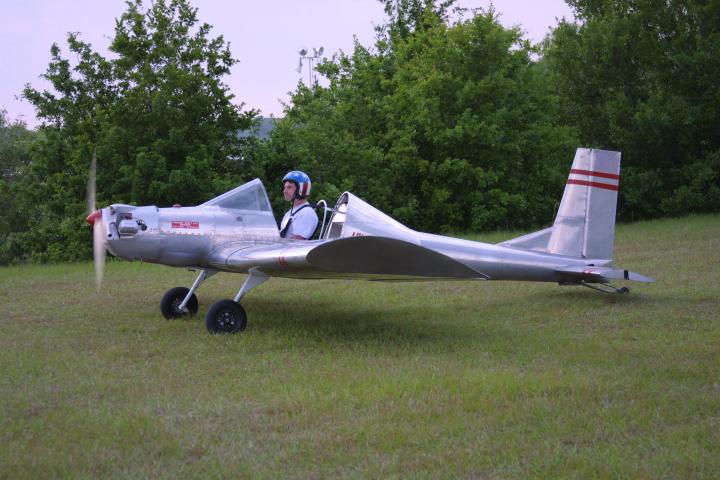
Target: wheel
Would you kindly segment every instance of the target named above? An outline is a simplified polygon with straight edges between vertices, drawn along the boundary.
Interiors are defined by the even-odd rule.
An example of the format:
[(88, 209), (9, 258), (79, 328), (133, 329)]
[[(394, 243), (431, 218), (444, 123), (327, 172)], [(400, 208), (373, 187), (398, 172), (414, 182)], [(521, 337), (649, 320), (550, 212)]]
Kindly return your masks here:
[(247, 325), (247, 316), (243, 307), (236, 302), (228, 299), (229, 300), (220, 300), (211, 306), (206, 315), (206, 327), (210, 333), (218, 334), (235, 333), (243, 331)]
[(618, 289), (618, 293), (621, 294), (626, 294), (630, 291), (628, 287), (623, 286)]
[(161, 301), (160, 308), (162, 315), (167, 319), (181, 318), (187, 315), (194, 316), (198, 310), (198, 301), (194, 292), (186, 306), (189, 312), (180, 311), (178, 308), (189, 291), (189, 289), (185, 287), (174, 287), (166, 292)]

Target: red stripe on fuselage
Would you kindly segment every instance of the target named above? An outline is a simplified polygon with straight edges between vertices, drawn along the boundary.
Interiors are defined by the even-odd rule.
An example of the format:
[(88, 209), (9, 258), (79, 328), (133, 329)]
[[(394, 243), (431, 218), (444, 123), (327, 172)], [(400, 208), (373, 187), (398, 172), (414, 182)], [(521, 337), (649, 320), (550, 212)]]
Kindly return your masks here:
[(569, 179), (566, 184), (587, 186), (594, 187), (614, 191), (618, 191), (618, 186), (610, 184), (597, 182), (593, 182), (581, 180)]
[(603, 172), (599, 172), (587, 170), (577, 169), (571, 169), (570, 172), (572, 174), (584, 175), (604, 178), (613, 179), (619, 180), (620, 176), (616, 174)]

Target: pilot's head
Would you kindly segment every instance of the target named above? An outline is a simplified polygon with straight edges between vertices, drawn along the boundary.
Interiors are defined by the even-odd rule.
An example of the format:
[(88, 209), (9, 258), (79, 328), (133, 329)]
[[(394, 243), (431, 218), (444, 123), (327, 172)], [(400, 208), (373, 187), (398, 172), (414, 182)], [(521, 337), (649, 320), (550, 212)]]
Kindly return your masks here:
[(301, 171), (289, 171), (284, 177), (282, 181), (283, 185), (283, 194), (286, 201), (293, 201), (296, 199), (304, 199), (309, 195), (311, 188), (311, 182), (308, 175)]

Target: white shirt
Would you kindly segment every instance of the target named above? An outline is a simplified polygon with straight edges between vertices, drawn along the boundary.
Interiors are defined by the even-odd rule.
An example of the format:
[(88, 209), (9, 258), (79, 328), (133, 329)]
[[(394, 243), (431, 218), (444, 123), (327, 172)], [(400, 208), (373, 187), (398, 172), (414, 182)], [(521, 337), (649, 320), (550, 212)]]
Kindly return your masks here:
[(317, 227), (318, 219), (314, 209), (306, 203), (298, 206), (294, 206), (284, 214), (280, 227), (281, 232), (292, 218), (289, 228), (286, 234), (285, 238), (291, 239), (295, 235), (308, 239), (313, 235)]

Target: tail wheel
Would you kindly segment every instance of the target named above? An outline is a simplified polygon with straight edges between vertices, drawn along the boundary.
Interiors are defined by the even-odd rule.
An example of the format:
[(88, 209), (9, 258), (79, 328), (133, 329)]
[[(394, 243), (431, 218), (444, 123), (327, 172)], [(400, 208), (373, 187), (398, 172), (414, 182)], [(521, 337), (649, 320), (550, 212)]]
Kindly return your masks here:
[(247, 316), (243, 307), (235, 301), (229, 300), (220, 300), (211, 306), (206, 315), (206, 326), (209, 332), (215, 334), (220, 334), (237, 333), (243, 331), (247, 325)]
[(166, 292), (161, 301), (160, 308), (163, 316), (167, 319), (174, 319), (186, 316), (194, 316), (198, 310), (198, 301), (196, 295), (193, 293), (186, 306), (188, 312), (182, 311), (178, 308), (190, 290), (185, 287), (175, 287)]

